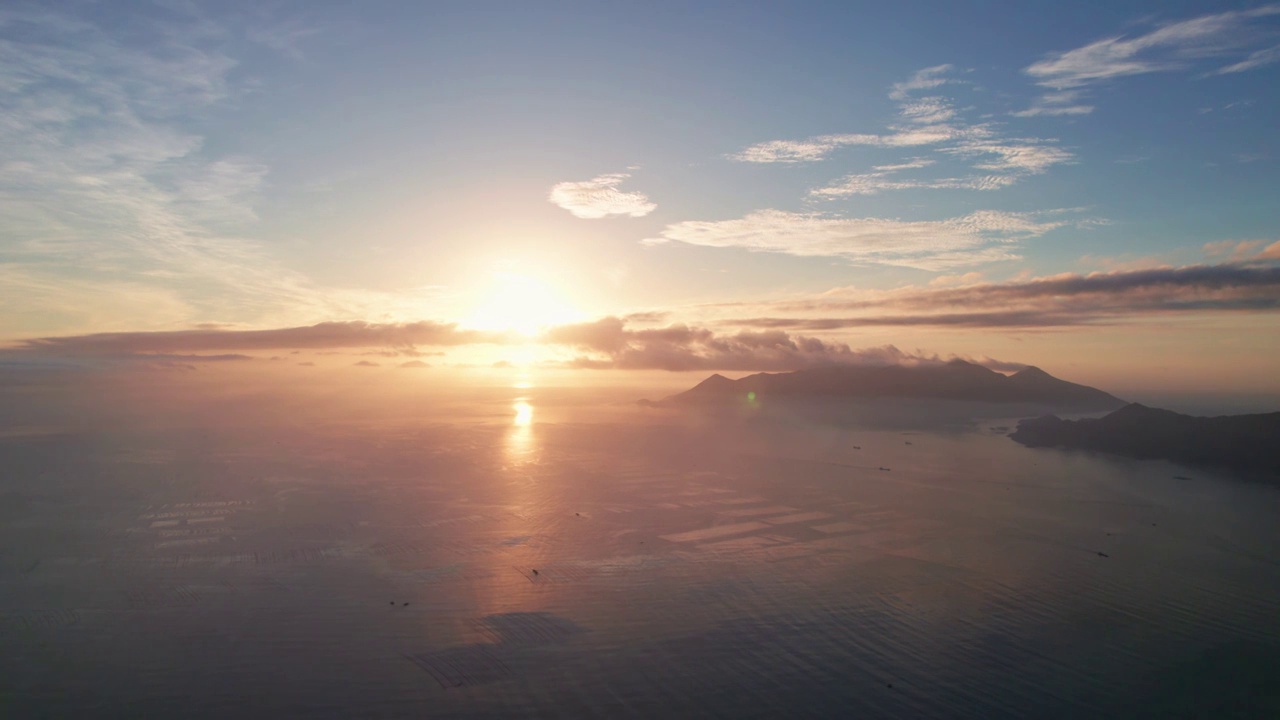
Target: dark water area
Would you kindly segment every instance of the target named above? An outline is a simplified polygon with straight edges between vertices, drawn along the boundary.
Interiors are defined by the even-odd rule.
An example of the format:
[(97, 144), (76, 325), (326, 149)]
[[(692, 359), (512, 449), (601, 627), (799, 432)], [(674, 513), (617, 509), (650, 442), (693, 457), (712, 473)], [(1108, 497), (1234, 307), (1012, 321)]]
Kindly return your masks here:
[(711, 418), (513, 389), (490, 392), (482, 401), (425, 403), (414, 413), (329, 415), (323, 420), (248, 403), (235, 416), (194, 412), (157, 422), (21, 422), (10, 416), (0, 446), (0, 717), (975, 717), (1280, 717), (1280, 492), (1268, 485), (1168, 464), (1021, 447), (984, 423), (967, 430)]

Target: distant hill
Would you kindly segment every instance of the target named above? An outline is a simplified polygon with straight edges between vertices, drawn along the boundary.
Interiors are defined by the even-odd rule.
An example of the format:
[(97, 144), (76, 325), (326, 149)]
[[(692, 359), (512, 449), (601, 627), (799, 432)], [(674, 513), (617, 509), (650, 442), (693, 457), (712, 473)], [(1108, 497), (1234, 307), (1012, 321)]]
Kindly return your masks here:
[(1033, 447), (1059, 447), (1107, 452), (1140, 459), (1163, 459), (1182, 463), (1211, 465), (1238, 470), (1280, 473), (1280, 412), (1272, 413), (1214, 417), (1195, 417), (1132, 403), (1101, 418), (1067, 421), (1052, 415), (1021, 421), (1010, 437), (1021, 444)]
[(677, 405), (725, 404), (754, 398), (758, 401), (783, 398), (860, 399), (905, 398), (958, 400), (988, 403), (1020, 403), (1083, 411), (1112, 409), (1125, 405), (1124, 401), (1098, 389), (1061, 380), (1035, 367), (1029, 367), (1008, 376), (962, 360), (954, 360), (947, 363), (913, 366), (833, 366), (783, 373), (760, 373), (733, 380), (716, 373), (689, 390), (667, 398), (656, 404)]

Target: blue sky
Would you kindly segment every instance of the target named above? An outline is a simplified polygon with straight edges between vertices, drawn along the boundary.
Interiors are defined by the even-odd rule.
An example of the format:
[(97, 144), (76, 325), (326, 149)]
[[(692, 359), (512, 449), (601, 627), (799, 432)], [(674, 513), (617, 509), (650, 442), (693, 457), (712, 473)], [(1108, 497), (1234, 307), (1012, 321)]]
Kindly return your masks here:
[[(14, 339), (111, 331), (171, 331), (206, 326), (264, 329), (332, 321), (460, 323), (467, 326), (544, 325), (645, 311), (667, 313), (660, 321), (736, 327), (722, 304), (752, 305), (743, 320), (786, 315), (781, 305), (843, 293), (875, 293), (886, 309), (901, 292), (956, 285), (1001, 285), (1061, 274), (1117, 273), (1198, 265), (1260, 267), (1278, 256), (1280, 5), (1261, 3), (988, 3), (965, 9), (950, 3), (676, 3), (651, 6), (592, 3), (18, 3), (0, 9), (0, 90), (7, 120), (0, 128), (0, 309), (0, 337)], [(1228, 316), (1248, 332), (1273, 327), (1280, 288), (1251, 285), (1246, 298), (1209, 296), (1222, 286), (1162, 282), (1169, 302), (1132, 320)], [(994, 340), (982, 330), (961, 343), (970, 351)], [(956, 337), (920, 337), (913, 340), (935, 347)], [(526, 298), (508, 300), (513, 282)]]

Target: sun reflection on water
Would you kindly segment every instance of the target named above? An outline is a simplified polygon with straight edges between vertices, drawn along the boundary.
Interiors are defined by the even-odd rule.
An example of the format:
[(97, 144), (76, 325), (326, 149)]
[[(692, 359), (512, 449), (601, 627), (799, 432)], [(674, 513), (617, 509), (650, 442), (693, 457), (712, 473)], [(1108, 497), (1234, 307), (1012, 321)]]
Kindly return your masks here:
[(515, 412), (514, 425), (522, 427), (526, 427), (532, 425), (533, 412), (533, 408), (525, 398), (518, 398), (514, 405)]
[(536, 449), (533, 427), (534, 408), (527, 397), (519, 397), (513, 402), (514, 417), (506, 439), (506, 454), (510, 460), (521, 461), (527, 461)]

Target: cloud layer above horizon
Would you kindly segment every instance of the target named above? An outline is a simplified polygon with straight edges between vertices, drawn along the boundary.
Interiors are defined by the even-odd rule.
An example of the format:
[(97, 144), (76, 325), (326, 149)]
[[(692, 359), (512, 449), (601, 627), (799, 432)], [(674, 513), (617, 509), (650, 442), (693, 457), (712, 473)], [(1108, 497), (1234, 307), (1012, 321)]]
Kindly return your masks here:
[[(211, 328), (164, 332), (109, 333), (29, 339), (0, 351), (0, 360), (123, 360), (205, 362), (254, 359), (244, 351), (379, 349), (378, 355), (415, 357), (428, 354), (419, 347), (454, 348), (472, 345), (540, 345), (564, 348), (581, 353), (558, 363), (569, 367), (641, 370), (790, 370), (822, 365), (940, 361), (936, 354), (906, 353), (884, 347), (855, 350), (849, 344), (785, 332), (841, 330), (868, 327), (1050, 328), (1138, 322), (1191, 313), (1251, 313), (1280, 311), (1280, 265), (1255, 260), (1250, 262), (1062, 275), (1006, 283), (972, 282), (940, 287), (906, 287), (888, 291), (837, 289), (817, 296), (762, 303), (741, 303), (702, 308), (708, 322), (727, 331), (678, 323), (660, 325), (665, 314), (616, 317), (549, 327), (533, 338), (516, 333), (479, 331), (448, 323), (423, 322), (407, 323), (328, 322), (311, 326), (253, 330)], [(1020, 363), (979, 358), (979, 363), (1001, 368), (1017, 367)], [(410, 361), (401, 367), (426, 367), (425, 363)]]
[(242, 10), (212, 1), (54, 4), (16, 0), (0, 9), (0, 344), (12, 362), (59, 358), (237, 365), (274, 352), (374, 354), (345, 363), (418, 363), (424, 348), (450, 354), (432, 367), (530, 344), (545, 361), (574, 367), (768, 369), (860, 360), (858, 345), (1010, 350), (1022, 330), (1108, 343), (1116, 358), (1148, 347), (1106, 329), (1140, 319), (1190, 347), (1212, 332), (1232, 333), (1233, 362), (1257, 362), (1276, 316), (1280, 168), (1274, 119), (1280, 105), (1280, 5), (1258, 1), (1196, 12), (1153, 2), (1087, 14), (1054, 5), (993, 9), (918, 14), (893, 5), (873, 14), (838, 4), (735, 6), (636, 15), (602, 4), (569, 15), (509, 2), (498, 13), (425, 4), (359, 10), (337, 1)]

